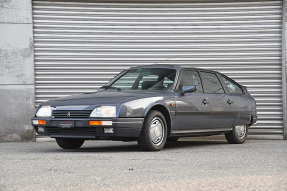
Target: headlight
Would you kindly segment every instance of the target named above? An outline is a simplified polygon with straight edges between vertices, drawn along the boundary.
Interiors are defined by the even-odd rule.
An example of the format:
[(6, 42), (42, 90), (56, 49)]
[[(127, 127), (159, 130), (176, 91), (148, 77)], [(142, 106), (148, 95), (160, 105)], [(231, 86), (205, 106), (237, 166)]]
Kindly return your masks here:
[(116, 117), (116, 106), (100, 106), (102, 107), (97, 107), (91, 112), (90, 117)]
[(38, 117), (51, 117), (52, 113), (52, 109), (51, 106), (43, 106), (41, 107), (40, 108), (37, 112), (36, 115)]

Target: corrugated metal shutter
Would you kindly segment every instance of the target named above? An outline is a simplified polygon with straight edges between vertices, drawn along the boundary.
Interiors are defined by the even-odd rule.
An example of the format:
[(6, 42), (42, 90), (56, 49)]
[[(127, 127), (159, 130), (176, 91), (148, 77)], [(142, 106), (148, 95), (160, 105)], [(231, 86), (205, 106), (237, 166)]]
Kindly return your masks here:
[(49, 99), (77, 93), (94, 91), (122, 70), (134, 65), (161, 63), (197, 67), (220, 71), (247, 87), (258, 102), (259, 125), (250, 129), (251, 134), (283, 135), (282, 111), (281, 76), (281, 1), (215, 1), (209, 1), (182, 3), (174, 1), (176, 3), (142, 3), (130, 1), (129, 3), (98, 3), (94, 1), (33, 1), (36, 83), (36, 100), (37, 104)]

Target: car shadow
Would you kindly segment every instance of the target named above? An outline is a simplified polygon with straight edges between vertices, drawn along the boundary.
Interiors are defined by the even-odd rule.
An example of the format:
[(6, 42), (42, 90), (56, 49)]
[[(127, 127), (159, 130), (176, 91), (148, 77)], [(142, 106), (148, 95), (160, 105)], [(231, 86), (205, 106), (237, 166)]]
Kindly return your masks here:
[[(79, 149), (60, 149), (62, 148), (45, 150), (45, 152), (63, 153), (64, 152), (93, 153), (91, 152), (100, 153), (104, 153), (125, 152), (147, 152), (140, 150), (140, 149), (137, 144), (137, 142), (127, 142), (129, 143), (117, 142), (119, 143), (118, 145), (116, 141), (111, 142), (107, 142), (106, 146), (105, 143), (101, 142), (100, 145), (97, 145), (97, 141), (89, 141), (87, 145), (86, 143)], [(207, 147), (217, 145), (227, 144), (227, 141), (219, 140), (182, 140), (184, 141), (180, 140), (176, 142), (167, 142), (165, 146), (162, 151), (167, 151), (177, 149), (194, 148), (203, 147)]]
[(196, 147), (206, 147), (214, 145), (218, 145), (227, 144), (227, 141), (219, 140), (191, 140), (187, 141), (167, 142), (164, 148), (165, 149), (177, 149), (191, 147), (195, 148)]

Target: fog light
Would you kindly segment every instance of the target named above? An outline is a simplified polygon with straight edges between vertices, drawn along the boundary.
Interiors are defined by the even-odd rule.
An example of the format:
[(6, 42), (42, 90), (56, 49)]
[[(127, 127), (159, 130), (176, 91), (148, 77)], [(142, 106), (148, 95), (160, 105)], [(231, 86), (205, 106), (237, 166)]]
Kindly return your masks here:
[(114, 129), (112, 128), (104, 128), (104, 133), (114, 133)]
[(45, 132), (44, 128), (42, 127), (38, 127), (38, 134), (44, 134)]

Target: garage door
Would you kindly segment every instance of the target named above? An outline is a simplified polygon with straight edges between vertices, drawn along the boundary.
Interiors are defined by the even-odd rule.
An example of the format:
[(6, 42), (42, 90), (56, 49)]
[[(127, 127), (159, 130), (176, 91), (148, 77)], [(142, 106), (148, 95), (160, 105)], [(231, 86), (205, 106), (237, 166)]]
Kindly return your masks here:
[(243, 85), (245, 85), (257, 101), (259, 121), (257, 126), (251, 128), (250, 134), (283, 135), (281, 81), (281, 1), (217, 1), (193, 1), (181, 3), (177, 1), (170, 1), (158, 3), (141, 3), (137, 1), (130, 1), (126, 3), (103, 3), (95, 1), (33, 1), (34, 42), (35, 50), (36, 104), (51, 99), (77, 93), (94, 91), (122, 70), (136, 65), (161, 64), (176, 64), (187, 66), (197, 67), (219, 71), (233, 78)]

